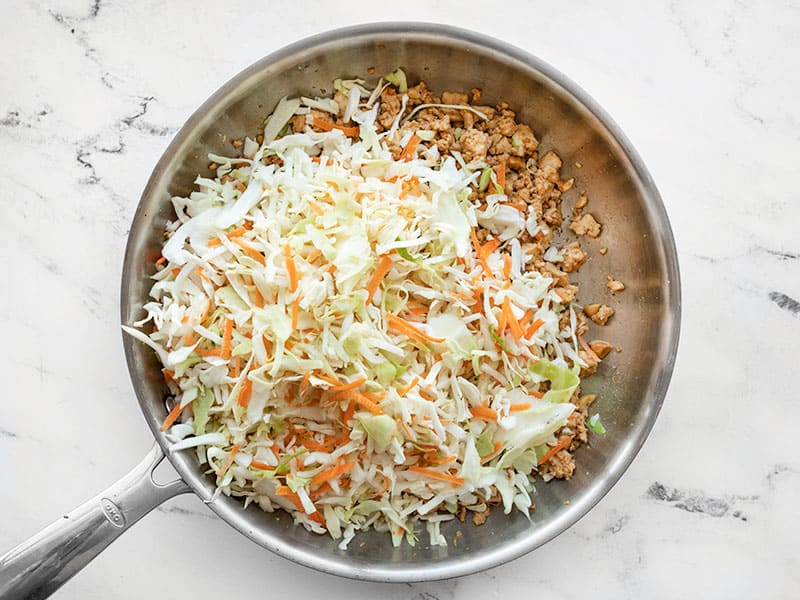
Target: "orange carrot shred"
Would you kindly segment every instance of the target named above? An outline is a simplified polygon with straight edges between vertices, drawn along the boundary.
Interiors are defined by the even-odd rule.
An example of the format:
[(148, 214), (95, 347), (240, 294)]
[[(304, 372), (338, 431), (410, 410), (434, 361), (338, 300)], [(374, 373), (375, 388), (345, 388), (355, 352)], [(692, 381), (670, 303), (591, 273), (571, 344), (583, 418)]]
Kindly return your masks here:
[(573, 439), (573, 436), (569, 436), (561, 439), (556, 445), (551, 448), (539, 459), (538, 464), (543, 464), (547, 462), (560, 451), (568, 447), (571, 443)]
[(263, 254), (258, 251), (242, 241), (238, 239), (232, 240), (245, 251), (245, 253), (258, 262), (263, 266), (267, 265), (266, 264), (266, 259)]
[(504, 253), (503, 257), (504, 263), (503, 272), (506, 279), (509, 279), (511, 274), (511, 259), (510, 255)]
[(166, 258), (163, 256), (162, 256), (157, 260), (155, 261), (155, 265), (158, 266), (166, 262)]
[(233, 320), (229, 318), (225, 320), (223, 332), (223, 336), (220, 354), (221, 358), (226, 359), (226, 360), (231, 358), (231, 346), (233, 326)]
[(387, 313), (386, 315), (390, 325), (397, 330), (419, 341), (426, 342), (441, 343), (445, 341), (445, 338), (438, 338), (427, 335), (409, 322), (397, 316), (390, 313)]
[(330, 391), (336, 391), (341, 392), (348, 391), (354, 389), (358, 387), (367, 381), (367, 379), (363, 377), (355, 380), (351, 382), (344, 384), (336, 385), (329, 388)]
[(498, 417), (497, 412), (493, 409), (486, 405), (470, 408), (470, 412), (474, 418), (490, 421), (497, 421)]
[(295, 264), (291, 254), (291, 249), (288, 243), (284, 247), (284, 255), (286, 263), (286, 267), (289, 278), (290, 284), (289, 286), (290, 292), (296, 292), (298, 281), (298, 276)]
[(275, 470), (276, 467), (271, 466), (265, 463), (259, 461), (253, 460), (249, 465), (257, 469), (264, 470)]
[(292, 330), (297, 330), (298, 326), (299, 314), (299, 298), (292, 302), (291, 317), (291, 326)]
[(237, 444), (232, 447), (230, 452), (224, 464), (216, 474), (220, 478), (224, 476), (227, 471), (232, 465), (241, 445)]
[(501, 193), (501, 187), (504, 191), (505, 186), (506, 176), (506, 164), (503, 162), (498, 165), (495, 169), (497, 182), (497, 186), (493, 186), (496, 193)]
[(252, 395), (252, 388), (253, 382), (248, 378), (250, 377), (246, 377), (239, 392), (238, 403), (240, 407), (247, 407), (249, 402)]
[(510, 307), (509, 300), (507, 296), (505, 296), (503, 304), (503, 309), (507, 314), (507, 322), (511, 330), (513, 336), (516, 341), (523, 337), (524, 333), (520, 324), (515, 317)]
[(445, 473), (438, 471), (421, 467), (411, 466), (408, 470), (428, 477), (452, 483), (458, 486), (464, 485), (464, 479)]
[(384, 414), (382, 409), (373, 401), (362, 394), (352, 391), (345, 392), (344, 397), (353, 401), (374, 414), (379, 415)]
[(368, 292), (367, 304), (370, 304), (375, 293), (382, 279), (386, 276), (392, 265), (392, 259), (387, 255), (383, 255), (371, 279), (366, 288)]
[(334, 129), (339, 129), (348, 137), (357, 137), (360, 131), (359, 127), (355, 126), (350, 127), (342, 125), (336, 124), (328, 120), (316, 117), (312, 121), (313, 126), (324, 131), (330, 131)]
[(407, 387), (402, 389), (397, 392), (399, 396), (403, 397), (412, 389), (416, 386), (419, 380), (419, 377), (415, 376), (411, 382)]
[(538, 318), (525, 332), (525, 338), (530, 339), (543, 324), (544, 326), (544, 321)]
[(545, 394), (543, 392), (539, 392), (532, 391), (528, 392), (528, 395), (538, 398), (543, 398)]
[(402, 151), (397, 160), (406, 161), (410, 161), (413, 157), (415, 151), (422, 139), (415, 133), (411, 137)]
[(300, 386), (300, 392), (301, 394), (305, 393), (306, 390), (309, 384), (310, 377), (311, 375), (311, 371), (307, 371), (304, 375)]
[(180, 402), (176, 402), (176, 403), (171, 410), (165, 419), (161, 427), (161, 431), (166, 431), (178, 418), (182, 411), (180, 404)]
[(528, 410), (532, 405), (529, 403), (519, 403), (510, 406), (509, 409), (510, 412), (516, 412)]
[(315, 248), (315, 249), (311, 251), (308, 255), (306, 259), (308, 263), (313, 263), (323, 254), (320, 250)]

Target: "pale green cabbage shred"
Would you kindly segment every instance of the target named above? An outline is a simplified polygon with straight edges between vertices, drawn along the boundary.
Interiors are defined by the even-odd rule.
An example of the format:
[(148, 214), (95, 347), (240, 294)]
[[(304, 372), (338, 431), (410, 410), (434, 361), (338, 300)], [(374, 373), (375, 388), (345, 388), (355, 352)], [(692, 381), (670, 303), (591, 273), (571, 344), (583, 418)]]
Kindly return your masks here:
[[(484, 162), (458, 162), (422, 141), (410, 161), (394, 160), (388, 143), (405, 145), (411, 135), (403, 130), (378, 133), (374, 124), (377, 111), (360, 79), (337, 84), (349, 94), (360, 135), (351, 139), (338, 129), (319, 133), (308, 124), (305, 132), (277, 137), (292, 116), (310, 112), (299, 100), (284, 99), (266, 125), (267, 137), (260, 147), (248, 139), (249, 156), (220, 163), (215, 179), (199, 177), (189, 198), (172, 198), (177, 219), (169, 225), (163, 264), (155, 276), (146, 318), (124, 329), (155, 349), (164, 365), (176, 402), (190, 406), (167, 433), (177, 449), (192, 449), (216, 478), (219, 493), (241, 497), (265, 510), (285, 509), (305, 528), (349, 542), (357, 532), (371, 528), (391, 533), (393, 543), (415, 543), (418, 528), (425, 525), (432, 544), (447, 544), (439, 523), (453, 519), (460, 506), (482, 512), (496, 489), (508, 514), (514, 507), (527, 514), (534, 488), (537, 450), (542, 453), (576, 408), (569, 402), (579, 383), (575, 326), (559, 327), (562, 316), (572, 310), (552, 290), (551, 280), (526, 265), (529, 259), (514, 239), (504, 243), (481, 262), (469, 235), (478, 223), (478, 207), (469, 201), (470, 188), (485, 187), (491, 174)], [(541, 325), (530, 338), (515, 339), (509, 328), (497, 334), (504, 297), (518, 320), (530, 309)], [(369, 302), (367, 288), (384, 256), (392, 262)], [(398, 315), (434, 342), (392, 324), (386, 314)], [(229, 358), (222, 350), (227, 319), (233, 319)], [(471, 409), (495, 411), (497, 421), (473, 417)], [(292, 292), (287, 251), (297, 271), (297, 287)], [(329, 387), (361, 381), (352, 391), (334, 392)], [(442, 479), (411, 469), (421, 461)], [(507, 281), (503, 253), (515, 258)], [(322, 475), (338, 465), (340, 473), (321, 483)], [(386, 79), (406, 82), (401, 70)], [(266, 165), (262, 157), (280, 158)]]

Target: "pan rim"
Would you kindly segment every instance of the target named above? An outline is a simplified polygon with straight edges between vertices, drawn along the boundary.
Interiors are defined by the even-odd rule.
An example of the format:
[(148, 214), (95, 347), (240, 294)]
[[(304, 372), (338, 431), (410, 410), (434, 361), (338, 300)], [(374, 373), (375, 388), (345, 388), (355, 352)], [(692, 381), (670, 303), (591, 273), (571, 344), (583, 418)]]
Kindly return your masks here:
[[(681, 289), (679, 267), (674, 237), (663, 201), (650, 174), (640, 156), (621, 129), (588, 93), (556, 69), (527, 51), (480, 33), (443, 24), (418, 22), (381, 22), (345, 27), (311, 36), (284, 47), (260, 59), (227, 81), (194, 112), (180, 129), (157, 162), (142, 194), (131, 225), (131, 232), (136, 231), (136, 224), (148, 219), (145, 200), (158, 192), (158, 184), (166, 166), (185, 143), (204, 116), (248, 79), (282, 61), (325, 45), (345, 39), (350, 41), (382, 35), (432, 36), (444, 43), (450, 41), (492, 52), (533, 69), (553, 84), (561, 88), (599, 122), (630, 163), (652, 219), (658, 226), (668, 285), (664, 311), (668, 324), (665, 330), (666, 346), (664, 362), (656, 379), (652, 394), (647, 400), (649, 412), (643, 427), (617, 451), (601, 485), (594, 486), (564, 513), (523, 539), (465, 559), (410, 567), (394, 564), (359, 568), (328, 557), (304, 551), (264, 533), (243, 527), (236, 521), (241, 502), (221, 496), (213, 500), (209, 491), (211, 485), (197, 468), (191, 469), (188, 462), (169, 453), (168, 443), (154, 416), (144, 403), (137, 379), (132, 337), (122, 335), (129, 374), (144, 416), (157, 442), (182, 478), (220, 518), (259, 545), (295, 562), (326, 573), (355, 579), (382, 582), (430, 581), (463, 576), (495, 567), (515, 559), (546, 543), (579, 521), (613, 488), (636, 457), (653, 427), (664, 401), (675, 364), (680, 333), (681, 311)], [(132, 274), (134, 236), (132, 232), (127, 242), (122, 274), (121, 297), (121, 316), (123, 323), (130, 313), (131, 298), (128, 289)]]

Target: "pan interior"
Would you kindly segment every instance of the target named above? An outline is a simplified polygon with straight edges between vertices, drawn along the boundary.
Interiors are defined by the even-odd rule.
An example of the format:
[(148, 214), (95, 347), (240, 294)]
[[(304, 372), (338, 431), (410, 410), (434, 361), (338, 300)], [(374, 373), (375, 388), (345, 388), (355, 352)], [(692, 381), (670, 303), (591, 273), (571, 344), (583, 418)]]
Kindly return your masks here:
[[(537, 484), (536, 507), (530, 521), (520, 514), (504, 515), (497, 509), (481, 527), (455, 521), (442, 528), (450, 543), (445, 547), (429, 547), (426, 533), (420, 532), (418, 546), (393, 548), (387, 534), (370, 533), (358, 535), (345, 552), (329, 537), (308, 533), (283, 512), (268, 514), (255, 507), (245, 510), (239, 501), (221, 495), (209, 504), (222, 518), (262, 546), (305, 565), (344, 576), (385, 581), (427, 580), (466, 574), (501, 563), (537, 547), (576, 521), (606, 493), (632, 460), (652, 426), (664, 396), (674, 360), (679, 322), (679, 285), (674, 244), (660, 198), (637, 156), (615, 127), (585, 94), (548, 66), (522, 52), (474, 34), (439, 26), (397, 24), (357, 27), (302, 41), (258, 62), (221, 88), (187, 122), (160, 160), (144, 192), (131, 229), (124, 265), (122, 292), (122, 322), (128, 324), (141, 317), (141, 306), (147, 301), (155, 259), (159, 256), (165, 222), (173, 217), (169, 197), (189, 194), (196, 175), (206, 171), (208, 153), (229, 154), (231, 139), (254, 134), (282, 96), (330, 94), (333, 79), (387, 73), (402, 65), (411, 83), (423, 78), (435, 92), (481, 87), (486, 105), (505, 100), (518, 114), (519, 121), (530, 124), (541, 142), (540, 152), (555, 149), (564, 161), (563, 176), (576, 178), (575, 190), (565, 195), (564, 210), (569, 213), (580, 189), (589, 192), (589, 209), (604, 226), (599, 240), (581, 239), (592, 256), (577, 278), (581, 286), (580, 299), (608, 303), (618, 312), (607, 327), (590, 330), (590, 339), (600, 337), (623, 349), (604, 362), (597, 375), (586, 381), (583, 390), (601, 396), (595, 405), (608, 431), (577, 452), (578, 467), (571, 480)], [(166, 392), (155, 355), (148, 348), (126, 337), (124, 343), (131, 376), (144, 415), (158, 442), (166, 449), (167, 442), (158, 429), (165, 415), (164, 400)], [(181, 475), (202, 498), (210, 500), (215, 485), (202, 474), (190, 452), (169, 457)], [(607, 274), (623, 281), (628, 289), (612, 298), (605, 287)], [(601, 247), (609, 248), (606, 256), (598, 254)]]

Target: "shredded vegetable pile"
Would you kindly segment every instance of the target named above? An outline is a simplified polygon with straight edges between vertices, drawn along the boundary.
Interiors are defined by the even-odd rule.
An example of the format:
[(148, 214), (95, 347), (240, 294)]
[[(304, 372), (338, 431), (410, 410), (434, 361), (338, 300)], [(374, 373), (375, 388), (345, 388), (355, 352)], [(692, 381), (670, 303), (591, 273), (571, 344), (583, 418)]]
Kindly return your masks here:
[[(336, 81), (337, 98), (283, 98), (265, 124), (263, 136), (242, 141), (240, 157), (213, 156), (213, 176), (196, 178), (197, 189), (187, 198), (172, 198), (177, 218), (169, 225), (145, 318), (124, 330), (158, 353), (174, 402), (164, 424), (174, 452), (192, 450), (215, 478), (219, 493), (237, 496), (268, 511), (282, 509), (311, 531), (329, 534), (345, 547), (357, 532), (371, 528), (389, 532), (394, 543), (414, 543), (424, 527), (432, 545), (447, 543), (439, 524), (471, 512), (482, 515), (494, 503), (529, 514), (537, 468), (574, 442), (568, 421), (576, 410), (580, 369), (587, 366), (575, 310), (549, 274), (534, 267), (518, 237), (547, 231), (533, 208), (508, 206), (505, 168), (455, 150), (442, 152), (420, 118), (420, 110), (468, 111), (475, 122), (489, 118), (480, 109), (460, 104), (408, 105), (406, 78), (399, 70), (370, 90), (360, 80)], [(388, 127), (377, 122), (388, 85), (402, 105)], [(557, 247), (547, 251), (562, 259)]]

